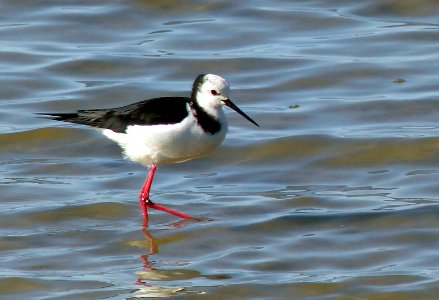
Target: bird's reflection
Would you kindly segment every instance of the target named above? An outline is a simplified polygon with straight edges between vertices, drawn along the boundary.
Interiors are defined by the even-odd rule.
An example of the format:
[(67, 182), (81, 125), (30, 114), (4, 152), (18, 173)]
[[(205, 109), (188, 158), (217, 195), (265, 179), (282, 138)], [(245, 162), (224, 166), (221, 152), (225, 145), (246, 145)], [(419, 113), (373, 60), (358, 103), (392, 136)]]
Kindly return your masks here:
[[(170, 269), (162, 270), (158, 269), (154, 262), (150, 261), (151, 257), (159, 253), (158, 245), (157, 241), (148, 229), (148, 219), (147, 217), (143, 219), (141, 231), (147, 243), (148, 252), (139, 256), (143, 266), (142, 270), (135, 272), (138, 276), (134, 283), (142, 287), (135, 291), (136, 297), (167, 297), (179, 294), (199, 294), (200, 292), (196, 291), (192, 291), (185, 287), (166, 287), (158, 285), (157, 282), (161, 282), (190, 279), (202, 276), (198, 271), (181, 269)], [(168, 225), (169, 227), (180, 228), (190, 221), (190, 220), (183, 219)]]
[[(145, 219), (144, 218), (142, 228), (142, 232), (145, 238), (148, 242), (149, 248), (149, 250), (147, 254), (140, 255), (140, 258), (143, 263), (143, 268), (146, 270), (151, 271), (155, 270), (152, 266), (152, 265), (149, 261), (150, 256), (158, 253), (158, 247), (156, 241), (149, 231), (147, 227), (147, 219), (145, 224)], [(137, 284), (145, 285), (146, 284), (142, 279), (140, 276), (136, 281), (136, 285)]]
[[(150, 232), (148, 226), (149, 225), (148, 220), (149, 222), (148, 216), (144, 216), (142, 221), (142, 225), (141, 230), (144, 237), (148, 243), (148, 253), (139, 256), (143, 264), (143, 268), (142, 273), (143, 275), (149, 271), (154, 272), (154, 271), (161, 272), (152, 266), (154, 265), (149, 260), (151, 256), (158, 254), (158, 245), (156, 240)], [(181, 219), (177, 221), (169, 224), (167, 227), (180, 228), (184, 226), (194, 220), (186, 219)], [(141, 276), (134, 282), (137, 284), (143, 285), (147, 284)], [(151, 276), (154, 277), (156, 276)]]

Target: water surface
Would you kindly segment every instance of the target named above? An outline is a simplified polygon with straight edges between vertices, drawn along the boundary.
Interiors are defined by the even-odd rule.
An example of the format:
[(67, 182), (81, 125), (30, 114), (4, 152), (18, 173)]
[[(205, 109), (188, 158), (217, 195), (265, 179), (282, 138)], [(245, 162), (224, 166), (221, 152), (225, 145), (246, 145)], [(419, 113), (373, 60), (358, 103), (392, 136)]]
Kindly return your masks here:
[[(439, 141), (437, 83), (439, 24), (437, 18), (439, 7), (434, 0), (302, 1), (228, 1), (220, 3), (133, 0), (96, 2), (1, 1), (0, 26), (0, 85), (0, 299), (136, 299), (160, 297), (195, 299), (436, 299), (439, 291), (439, 246), (438, 221)], [(153, 200), (208, 220), (188, 223), (159, 212), (153, 212), (148, 228), (143, 231), (137, 193), (148, 170), (122, 158), (118, 147), (90, 128), (37, 118), (35, 112), (60, 112), (91, 108), (120, 106), (156, 96), (188, 95), (193, 79), (200, 73), (221, 74), (231, 83), (233, 101), (261, 125), (258, 129), (230, 109), (226, 111), (231, 127), (223, 146), (209, 156), (181, 164), (160, 167), (151, 192)]]

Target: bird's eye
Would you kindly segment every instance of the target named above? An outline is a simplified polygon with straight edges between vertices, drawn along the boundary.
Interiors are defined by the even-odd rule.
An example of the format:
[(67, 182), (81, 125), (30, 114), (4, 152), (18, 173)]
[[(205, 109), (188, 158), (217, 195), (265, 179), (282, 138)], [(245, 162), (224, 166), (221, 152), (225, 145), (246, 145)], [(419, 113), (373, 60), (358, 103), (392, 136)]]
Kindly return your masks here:
[(218, 93), (216, 90), (211, 90), (211, 94), (215, 96), (219, 94)]

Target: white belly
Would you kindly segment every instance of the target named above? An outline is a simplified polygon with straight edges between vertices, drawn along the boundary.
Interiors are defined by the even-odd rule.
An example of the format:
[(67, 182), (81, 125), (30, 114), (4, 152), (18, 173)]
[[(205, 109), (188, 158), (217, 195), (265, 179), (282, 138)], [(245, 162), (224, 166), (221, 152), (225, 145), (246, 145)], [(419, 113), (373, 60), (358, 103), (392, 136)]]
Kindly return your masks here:
[(227, 129), (227, 124), (224, 117), (222, 123), (221, 130), (213, 135), (205, 131), (199, 126), (191, 114), (190, 117), (186, 118), (180, 123), (168, 125), (156, 125), (148, 126), (136, 125), (128, 127), (126, 133), (117, 133), (106, 128), (102, 131), (104, 135), (118, 143), (124, 151), (124, 155), (129, 159), (147, 166), (154, 164), (172, 163), (181, 162), (200, 156), (209, 152), (219, 146), (224, 139)]

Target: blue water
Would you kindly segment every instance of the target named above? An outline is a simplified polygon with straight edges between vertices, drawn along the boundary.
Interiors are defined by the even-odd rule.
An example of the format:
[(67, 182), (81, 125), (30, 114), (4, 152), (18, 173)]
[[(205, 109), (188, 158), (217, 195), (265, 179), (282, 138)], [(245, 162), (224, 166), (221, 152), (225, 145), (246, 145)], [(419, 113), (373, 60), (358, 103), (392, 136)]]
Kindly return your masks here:
[[(437, 82), (439, 26), (439, 7), (434, 0), (300, 1), (227, 1), (219, 3), (155, 1), (93, 2), (1, 1), (0, 24), (0, 192), (0, 299), (138, 299), (159, 297), (195, 299), (437, 299), (439, 278), (438, 225), (439, 140)], [(231, 83), (231, 99), (262, 126), (257, 128), (229, 109), (226, 113), (231, 127), (223, 146), (209, 155), (183, 164), (163, 166), (158, 170), (152, 190), (152, 200), (206, 219), (200, 222), (184, 221), (160, 212), (152, 213), (148, 229), (143, 229), (137, 194), (148, 170), (122, 158), (119, 147), (90, 128), (38, 118), (36, 112), (67, 112), (79, 109), (119, 106), (158, 96), (188, 95), (193, 80), (200, 73), (218, 73)]]

